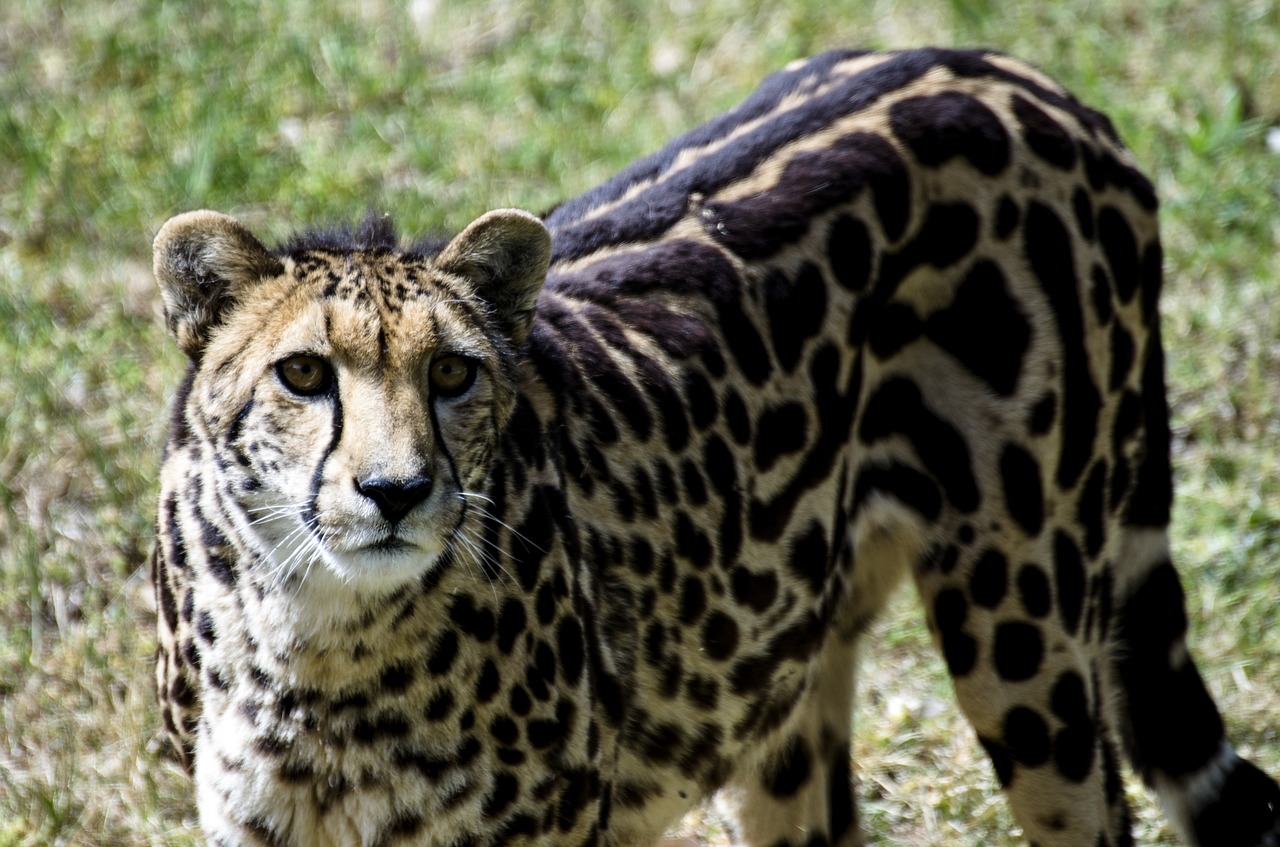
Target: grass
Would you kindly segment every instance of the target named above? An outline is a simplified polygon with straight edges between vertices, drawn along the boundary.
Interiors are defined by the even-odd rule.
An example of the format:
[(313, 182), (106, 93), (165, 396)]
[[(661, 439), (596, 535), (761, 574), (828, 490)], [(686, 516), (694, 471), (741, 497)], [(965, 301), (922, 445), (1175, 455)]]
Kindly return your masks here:
[[(1196, 649), (1242, 746), (1274, 773), (1280, 760), (1280, 591), (1275, 584), (1280, 548), (1280, 158), (1266, 150), (1265, 131), (1280, 122), (1280, 6), (1270, 0), (1076, 0), (1054, 3), (996, 3), (991, 0), (760, 3), (741, 0), (563, 0), (260, 2), (225, 0), (200, 9), (172, 0), (10, 0), (0, 6), (0, 465), (0, 845), (195, 845), (189, 784), (156, 757), (150, 673), (152, 612), (146, 570), (160, 438), (181, 362), (158, 321), (158, 299), (148, 270), (150, 237), (171, 213), (204, 206), (234, 213), (269, 238), (311, 221), (358, 218), (368, 208), (391, 211), (407, 230), (456, 229), (487, 208), (514, 205), (539, 210), (591, 186), (640, 154), (734, 103), (772, 68), (835, 45), (989, 44), (1035, 61), (1113, 117), (1164, 196), (1167, 263), (1166, 331), (1180, 490), (1174, 537), (1189, 595)], [(949, 686), (905, 595), (870, 641), (856, 747), (871, 844), (1016, 844), (984, 761), (950, 704)], [(1148, 804), (1140, 808), (1140, 841), (1173, 843)]]

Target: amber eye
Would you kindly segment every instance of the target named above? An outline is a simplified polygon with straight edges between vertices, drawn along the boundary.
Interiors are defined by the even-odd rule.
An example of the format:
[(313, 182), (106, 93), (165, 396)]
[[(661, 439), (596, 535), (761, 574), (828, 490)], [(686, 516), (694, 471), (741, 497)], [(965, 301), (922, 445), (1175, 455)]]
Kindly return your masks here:
[(470, 388), (476, 377), (476, 361), (460, 356), (450, 355), (437, 359), (431, 363), (429, 374), (430, 383), (433, 390), (437, 395), (451, 397), (460, 395)]
[(323, 359), (309, 355), (295, 355), (280, 361), (276, 367), (278, 375), (285, 387), (295, 393), (305, 396), (312, 396), (324, 392), (330, 387), (332, 376), (330, 367)]

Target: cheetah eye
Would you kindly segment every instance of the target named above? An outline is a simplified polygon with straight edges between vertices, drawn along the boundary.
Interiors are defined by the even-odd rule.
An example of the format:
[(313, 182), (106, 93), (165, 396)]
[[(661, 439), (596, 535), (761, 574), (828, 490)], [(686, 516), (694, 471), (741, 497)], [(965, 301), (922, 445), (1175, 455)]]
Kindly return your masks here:
[(429, 371), (430, 386), (435, 394), (446, 397), (456, 397), (466, 392), (474, 382), (477, 372), (476, 361), (462, 356), (452, 355), (437, 359), (431, 363)]
[(328, 390), (332, 382), (332, 370), (328, 363), (318, 357), (304, 354), (291, 356), (277, 363), (276, 368), (279, 377), (284, 386), (294, 393), (303, 396), (312, 396), (320, 394)]

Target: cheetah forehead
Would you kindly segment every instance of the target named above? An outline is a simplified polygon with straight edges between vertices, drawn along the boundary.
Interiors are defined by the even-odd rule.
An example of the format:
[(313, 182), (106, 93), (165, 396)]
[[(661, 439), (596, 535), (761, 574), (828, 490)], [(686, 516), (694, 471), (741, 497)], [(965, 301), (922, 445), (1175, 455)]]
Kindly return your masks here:
[[(471, 324), (517, 346), (528, 333), (534, 303), (547, 273), (551, 241), (543, 222), (527, 212), (507, 209), (484, 214), (437, 252), (391, 247), (387, 238), (353, 246), (326, 236), (304, 236), (270, 252), (240, 222), (210, 210), (186, 213), (169, 220), (154, 239), (154, 270), (164, 298), (166, 319), (177, 342), (194, 361), (204, 360), (209, 345), (262, 346), (318, 304), (324, 313), (325, 337), (367, 340), (375, 337), (376, 354), (388, 348), (393, 336), (421, 346), (430, 341), (431, 315), (451, 315), (455, 324)], [(333, 325), (337, 314), (349, 318), (339, 326)]]
[(235, 361), (249, 366), (255, 361), (302, 353), (324, 356), (359, 370), (414, 367), (442, 349), (484, 359), (494, 354), (486, 323), (489, 307), (466, 287), (465, 282), (434, 270), (428, 262), (400, 254), (343, 253), (311, 253), (283, 259), (284, 273), (253, 288), (228, 309), (203, 358), (207, 369)]

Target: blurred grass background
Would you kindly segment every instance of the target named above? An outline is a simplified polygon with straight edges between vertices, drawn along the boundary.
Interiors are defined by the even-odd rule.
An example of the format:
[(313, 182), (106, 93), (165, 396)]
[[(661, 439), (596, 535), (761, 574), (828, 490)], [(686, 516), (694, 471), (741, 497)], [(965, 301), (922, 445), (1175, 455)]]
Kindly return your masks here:
[[(146, 568), (159, 449), (181, 359), (163, 331), (149, 269), (151, 236), (171, 213), (203, 206), (233, 213), (270, 239), (310, 222), (358, 219), (366, 209), (390, 210), (407, 231), (458, 228), (488, 208), (513, 205), (539, 210), (591, 186), (635, 157), (732, 104), (782, 63), (835, 46), (984, 45), (1015, 53), (1042, 66), (1114, 119), (1163, 195), (1168, 278), (1165, 315), (1179, 490), (1174, 532), (1193, 617), (1195, 649), (1241, 746), (1275, 774), (1280, 766), (1280, 305), (1280, 150), (1267, 148), (1268, 131), (1280, 124), (1280, 7), (1275, 0), (1067, 0), (1053, 3), (901, 0), (471, 0), (340, 0), (331, 3), (228, 0), (200, 5), (172, 0), (8, 0), (0, 5), (0, 845), (195, 845), (189, 784), (155, 755), (151, 677), (152, 613)], [(903, 595), (878, 629), (865, 664), (856, 749), (870, 844), (1009, 845), (1018, 840), (971, 735), (959, 719), (910, 597)], [(1140, 842), (1174, 843), (1148, 803), (1139, 807)], [(686, 828), (715, 838), (716, 823), (695, 816)]]

